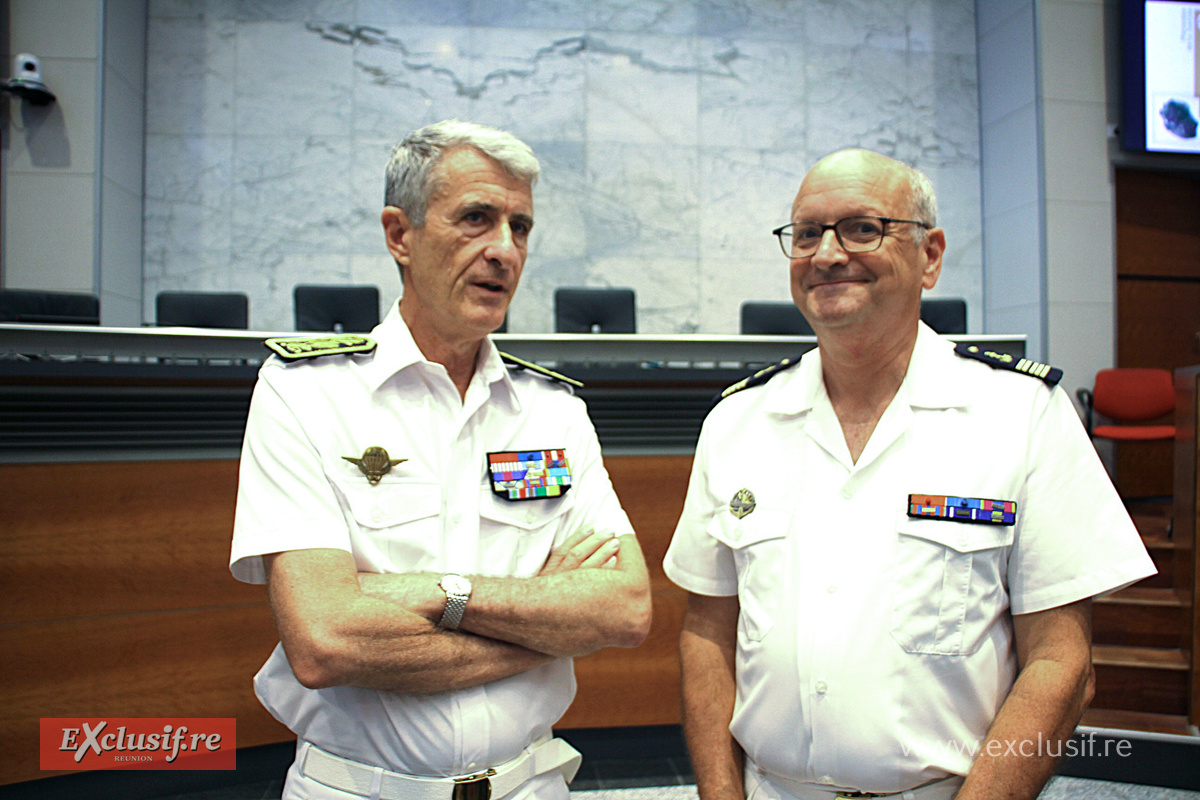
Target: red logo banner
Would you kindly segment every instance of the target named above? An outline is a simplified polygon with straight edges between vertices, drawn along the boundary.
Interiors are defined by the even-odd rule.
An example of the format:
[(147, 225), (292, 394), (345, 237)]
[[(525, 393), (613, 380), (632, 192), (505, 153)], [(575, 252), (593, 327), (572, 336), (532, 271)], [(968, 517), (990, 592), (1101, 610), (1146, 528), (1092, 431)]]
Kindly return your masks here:
[(236, 718), (41, 718), (40, 723), (40, 769), (45, 770), (139, 769), (230, 770), (236, 769)]

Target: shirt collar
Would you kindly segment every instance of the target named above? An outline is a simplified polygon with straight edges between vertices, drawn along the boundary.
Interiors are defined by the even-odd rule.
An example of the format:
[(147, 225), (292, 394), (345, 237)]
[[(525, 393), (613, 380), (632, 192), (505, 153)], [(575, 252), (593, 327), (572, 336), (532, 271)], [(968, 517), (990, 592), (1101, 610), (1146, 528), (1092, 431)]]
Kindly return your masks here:
[(953, 352), (953, 343), (939, 335), (924, 323), (920, 321), (917, 340), (899, 396), (903, 396), (911, 406), (926, 408), (947, 408), (967, 406), (970, 399), (970, 382), (964, 380), (960, 369), (964, 361)]
[[(417, 364), (428, 363), (413, 338), (410, 330), (400, 314), (398, 301), (391, 308), (382, 322), (371, 331), (370, 335), (377, 345), (371, 360), (362, 367), (367, 376), (367, 383), (372, 391), (376, 391), (394, 375)], [(520, 407), (511, 377), (495, 345), (489, 337), (483, 341), (477, 361), (476, 372), (471, 381), (481, 380), (486, 384), (501, 384), (492, 386), (493, 392), (505, 397), (513, 410), (518, 411)]]
[[(917, 338), (905, 377), (896, 396), (912, 406), (928, 408), (949, 408), (967, 405), (969, 396), (966, 382), (958, 379), (961, 360), (953, 354), (953, 344), (936, 333), (923, 322), (919, 322)], [(800, 364), (772, 379), (765, 388), (771, 391), (771, 396), (766, 399), (765, 409), (769, 412), (788, 415), (810, 412), (825, 393), (819, 348), (814, 348), (802, 356)]]

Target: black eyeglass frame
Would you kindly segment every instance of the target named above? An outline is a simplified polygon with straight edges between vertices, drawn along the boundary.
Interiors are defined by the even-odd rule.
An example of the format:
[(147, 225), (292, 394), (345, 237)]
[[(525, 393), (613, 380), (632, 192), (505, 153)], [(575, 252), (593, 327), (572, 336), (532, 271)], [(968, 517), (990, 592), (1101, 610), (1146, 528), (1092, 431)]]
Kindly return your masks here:
[[(831, 224), (806, 221), (803, 223), (819, 227), (821, 231), (817, 246), (812, 253), (800, 256), (793, 255), (790, 243), (792, 235), (788, 230), (799, 223), (788, 223), (773, 230), (772, 234), (776, 236), (785, 255), (788, 259), (809, 258), (817, 252), (826, 231), (833, 230), (838, 243), (845, 252), (856, 254), (872, 252), (878, 249), (887, 235), (886, 226), (890, 224), (915, 224), (926, 230), (933, 229), (932, 225), (922, 221), (901, 219), (870, 215), (854, 215), (837, 220)], [(871, 219), (881, 223), (882, 230), (874, 245), (866, 249), (854, 249), (846, 244), (838, 227), (842, 223), (856, 219)]]

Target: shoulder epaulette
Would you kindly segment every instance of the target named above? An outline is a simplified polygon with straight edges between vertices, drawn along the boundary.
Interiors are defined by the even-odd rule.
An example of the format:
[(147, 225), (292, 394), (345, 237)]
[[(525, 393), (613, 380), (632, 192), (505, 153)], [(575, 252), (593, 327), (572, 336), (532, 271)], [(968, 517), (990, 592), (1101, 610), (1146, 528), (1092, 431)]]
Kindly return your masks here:
[(298, 337), (281, 337), (264, 340), (264, 345), (285, 360), (291, 361), (338, 354), (371, 353), (376, 347), (376, 342), (371, 338), (356, 334), (341, 334), (306, 338)]
[(511, 367), (521, 370), (527, 370), (544, 376), (556, 381), (578, 388), (583, 388), (584, 383), (534, 363), (500, 351), (502, 360)]
[(1013, 371), (1039, 378), (1050, 387), (1056, 386), (1062, 378), (1062, 370), (1048, 365), (1008, 354), (983, 349), (977, 345), (964, 342), (956, 344), (955, 352), (962, 357), (971, 358), (985, 363), (994, 368)]
[(801, 359), (798, 357), (786, 358), (779, 362), (761, 369), (749, 376), (740, 380), (723, 390), (716, 399), (717, 402), (739, 391), (764, 384), (777, 374), (799, 363)]

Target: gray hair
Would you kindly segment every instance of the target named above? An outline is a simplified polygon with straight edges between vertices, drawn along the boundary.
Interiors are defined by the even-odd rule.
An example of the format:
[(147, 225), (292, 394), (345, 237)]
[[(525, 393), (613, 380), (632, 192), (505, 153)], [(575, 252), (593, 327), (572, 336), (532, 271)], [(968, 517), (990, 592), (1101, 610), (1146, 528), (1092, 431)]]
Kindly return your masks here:
[(386, 171), (385, 205), (402, 208), (413, 227), (423, 227), (430, 202), (441, 187), (436, 168), (447, 152), (464, 147), (474, 148), (495, 161), (508, 173), (532, 186), (536, 183), (541, 168), (530, 147), (510, 133), (478, 124), (456, 120), (445, 120), (413, 131), (394, 147)]
[(932, 183), (926, 174), (914, 167), (906, 165), (908, 172), (908, 176), (912, 206), (912, 218), (926, 223), (931, 227), (937, 227), (937, 201)]

